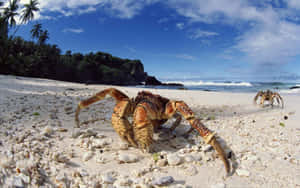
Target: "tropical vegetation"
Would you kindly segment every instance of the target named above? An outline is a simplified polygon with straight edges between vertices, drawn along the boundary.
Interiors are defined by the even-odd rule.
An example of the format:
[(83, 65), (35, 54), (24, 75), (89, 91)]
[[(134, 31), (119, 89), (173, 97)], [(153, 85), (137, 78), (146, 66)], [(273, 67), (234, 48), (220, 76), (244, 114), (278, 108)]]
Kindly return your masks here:
[(0, 74), (8, 74), (22, 76), (45, 78), (67, 81), (90, 83), (116, 84), (123, 85), (137, 84), (145, 80), (148, 74), (144, 72), (144, 67), (140, 60), (132, 60), (115, 57), (108, 53), (100, 52), (84, 54), (67, 51), (63, 55), (57, 45), (48, 44), (47, 41), (50, 36), (48, 31), (42, 27), (42, 24), (36, 23), (31, 30), (32, 41), (25, 41), (22, 37), (16, 36), (19, 27), (34, 19), (35, 12), (39, 11), (37, 0), (30, 0), (28, 4), (20, 5), (19, 0), (11, 0), (5, 5), (0, 0)]

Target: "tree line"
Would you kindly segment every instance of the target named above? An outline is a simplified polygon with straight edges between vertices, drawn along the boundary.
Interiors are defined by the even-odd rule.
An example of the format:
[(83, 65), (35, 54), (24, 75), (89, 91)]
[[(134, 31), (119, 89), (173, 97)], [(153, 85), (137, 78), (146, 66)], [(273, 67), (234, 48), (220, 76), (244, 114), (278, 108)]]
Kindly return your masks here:
[(23, 25), (34, 19), (34, 13), (39, 11), (37, 0), (30, 0), (28, 4), (20, 5), (19, 0), (10, 0), (6, 5), (0, 1), (0, 74), (9, 74), (23, 76), (45, 78), (67, 81), (90, 83), (116, 84), (121, 85), (135, 85), (145, 80), (148, 74), (144, 72), (144, 67), (140, 60), (123, 59), (115, 57), (108, 53), (100, 52), (84, 54), (67, 51), (63, 55), (57, 45), (49, 44), (47, 42), (49, 38), (49, 32), (43, 28), (42, 24), (38, 23), (34, 25), (30, 32), (33, 40), (27, 41), (16, 35), (19, 28)]

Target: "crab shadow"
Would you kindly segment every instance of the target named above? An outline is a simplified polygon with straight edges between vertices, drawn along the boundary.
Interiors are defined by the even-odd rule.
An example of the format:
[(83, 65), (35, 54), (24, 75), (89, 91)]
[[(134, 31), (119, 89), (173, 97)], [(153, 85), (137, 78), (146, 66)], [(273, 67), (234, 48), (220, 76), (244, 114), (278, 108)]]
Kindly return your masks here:
[(186, 147), (191, 144), (191, 141), (179, 133), (175, 131), (171, 132), (170, 129), (166, 128), (162, 128), (154, 135), (155, 143), (154, 152), (159, 152), (164, 151), (175, 152)]
[(263, 106), (259, 106), (263, 109), (281, 109), (284, 107), (280, 104), (273, 104), (273, 105), (268, 103), (267, 105), (266, 102)]

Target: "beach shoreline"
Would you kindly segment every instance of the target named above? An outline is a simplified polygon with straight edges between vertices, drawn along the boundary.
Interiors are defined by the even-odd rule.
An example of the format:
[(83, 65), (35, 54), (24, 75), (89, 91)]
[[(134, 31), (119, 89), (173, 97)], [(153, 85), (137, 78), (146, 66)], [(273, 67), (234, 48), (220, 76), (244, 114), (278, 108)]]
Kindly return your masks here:
[[(273, 108), (269, 106), (263, 108), (253, 105), (253, 99), (256, 93), (206, 92), (208, 91), (162, 89), (110, 86), (112, 85), (89, 85), (43, 79), (0, 75), (0, 126), (0, 182), (6, 187), (19, 183), (23, 185), (43, 183), (47, 186), (95, 187), (99, 185), (122, 187), (149, 187), (153, 186), (164, 177), (172, 176), (173, 181), (168, 187), (300, 187), (300, 110), (299, 95), (282, 94), (285, 105), (283, 109), (277, 106)], [(83, 111), (80, 117), (83, 121), (92, 121), (79, 128), (74, 128), (74, 113), (79, 101), (109, 87), (113, 87), (119, 89), (130, 97), (134, 97), (139, 91), (144, 90), (175, 100), (185, 101), (206, 126), (217, 133), (234, 155), (237, 168), (231, 176), (227, 177), (221, 160), (215, 157), (215, 151), (207, 151), (202, 139), (194, 133), (187, 139), (180, 135), (190, 126), (183, 120), (181, 127), (175, 130), (175, 138), (166, 133), (156, 134), (158, 155), (165, 159), (154, 160), (153, 154), (143, 153), (139, 150), (131, 147), (126, 147), (111, 127), (110, 119), (115, 103), (111, 98), (107, 98)], [(172, 156), (179, 158), (181, 162), (174, 164), (168, 160)], [(166, 127), (170, 126), (171, 121), (167, 121)], [(167, 164), (163, 164), (162, 160), (167, 160)], [(30, 174), (30, 167), (34, 173)]]

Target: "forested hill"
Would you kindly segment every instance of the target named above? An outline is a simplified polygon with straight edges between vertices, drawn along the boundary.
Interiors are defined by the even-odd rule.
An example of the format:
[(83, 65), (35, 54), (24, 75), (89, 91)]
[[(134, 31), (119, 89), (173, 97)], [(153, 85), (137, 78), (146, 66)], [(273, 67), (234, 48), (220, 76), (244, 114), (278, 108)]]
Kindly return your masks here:
[[(103, 52), (91, 53), (87, 54), (75, 53), (68, 51), (63, 55), (57, 45), (52, 45), (46, 43), (49, 38), (49, 33), (47, 29), (42, 28), (42, 24), (38, 23), (34, 25), (30, 32), (32, 41), (26, 41), (20, 37), (15, 37), (19, 28), (34, 19), (34, 13), (40, 11), (38, 0), (30, 0), (27, 4), (22, 3), (18, 0), (10, 0), (5, 3), (5, 1), (0, 0), (0, 74), (8, 74), (22, 76), (45, 78), (66, 81), (100, 84), (127, 85), (136, 85), (148, 80), (152, 81), (156, 81), (154, 77), (148, 77), (140, 60), (136, 60), (122, 59)], [(17, 24), (18, 15), (20, 19)]]
[(43, 43), (36, 43), (32, 41), (26, 41), (19, 37), (1, 38), (0, 39), (0, 74), (9, 74), (21, 76), (26, 76), (44, 78), (67, 81), (86, 83), (101, 84), (124, 85), (135, 85), (139, 84), (147, 79), (147, 74), (144, 70), (143, 65), (140, 60), (132, 60), (115, 57), (108, 53), (101, 52), (85, 54), (77, 53), (73, 53), (68, 50), (65, 54), (61, 54), (61, 51), (57, 46)]

